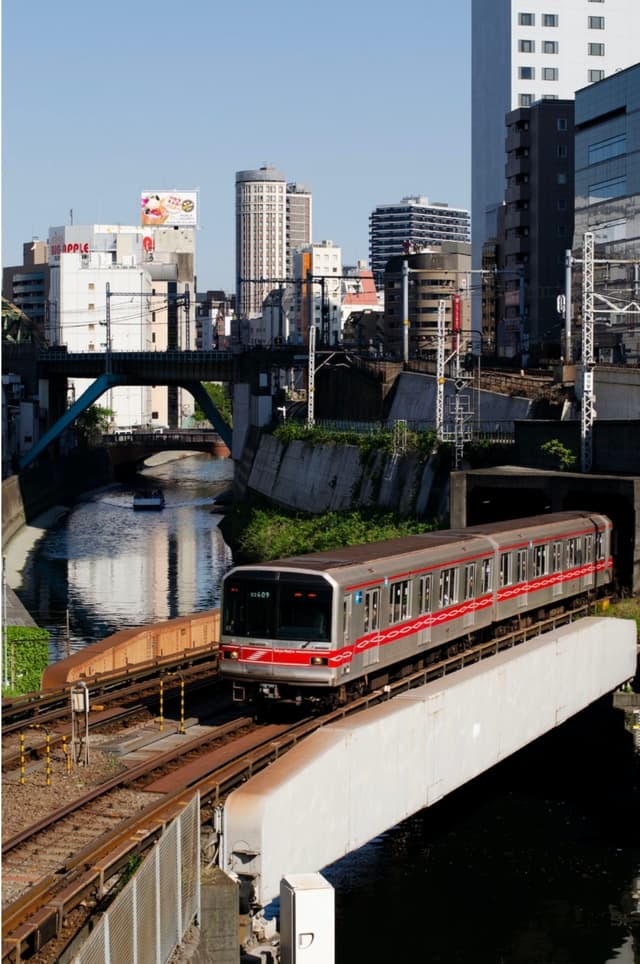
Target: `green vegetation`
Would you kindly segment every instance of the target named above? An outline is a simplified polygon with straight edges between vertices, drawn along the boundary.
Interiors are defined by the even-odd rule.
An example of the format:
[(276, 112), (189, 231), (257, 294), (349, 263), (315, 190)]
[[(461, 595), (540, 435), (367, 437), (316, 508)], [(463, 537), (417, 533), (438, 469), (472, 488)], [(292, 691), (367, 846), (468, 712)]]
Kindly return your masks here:
[[(232, 425), (232, 405), (226, 388), (223, 384), (211, 382), (205, 382), (204, 387), (224, 422), (231, 427)], [(195, 422), (201, 422), (206, 420), (206, 416), (196, 401), (193, 418)]]
[(617, 618), (622, 618), (635, 620), (638, 632), (638, 637), (640, 640), (640, 598), (628, 598), (619, 601), (610, 605), (601, 615)]
[[(361, 453), (361, 463), (366, 464), (372, 453), (381, 452), (394, 453), (394, 433), (376, 423), (372, 423), (370, 430), (363, 432), (352, 430), (341, 430), (320, 425), (309, 426), (303, 422), (291, 420), (278, 425), (272, 434), (285, 446), (294, 441), (302, 441), (314, 445), (348, 445), (360, 447)], [(406, 431), (406, 453), (416, 453), (426, 458), (438, 447), (435, 431), (431, 430), (424, 432)]]
[(253, 562), (365, 543), (433, 530), (438, 525), (414, 519), (401, 519), (392, 513), (364, 510), (346, 513), (331, 512), (316, 516), (300, 514), (290, 515), (274, 510), (243, 505), (235, 507), (232, 513), (224, 519), (225, 538), (229, 541), (229, 530), (235, 534), (234, 556), (238, 562)]
[(97, 444), (100, 440), (101, 435), (106, 433), (109, 429), (114, 414), (113, 410), (95, 405), (91, 405), (75, 419), (75, 427), (81, 441), (87, 444)]
[(576, 455), (567, 447), (557, 439), (551, 439), (540, 446), (541, 451), (549, 455), (557, 460), (557, 468), (562, 471), (567, 471), (576, 463)]
[(6, 626), (6, 651), (4, 655), (9, 685), (5, 687), (3, 679), (2, 696), (15, 696), (40, 690), (42, 674), (49, 662), (48, 642), (49, 632), (35, 627), (20, 627)]

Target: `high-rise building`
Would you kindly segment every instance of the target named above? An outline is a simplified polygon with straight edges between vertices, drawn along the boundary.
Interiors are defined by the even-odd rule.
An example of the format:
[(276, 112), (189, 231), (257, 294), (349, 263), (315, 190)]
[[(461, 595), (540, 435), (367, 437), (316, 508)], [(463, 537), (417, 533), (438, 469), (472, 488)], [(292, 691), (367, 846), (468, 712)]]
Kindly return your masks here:
[(371, 269), (377, 284), (381, 287), (384, 281), (384, 273), (387, 261), (397, 255), (417, 252), (422, 248), (441, 244), (446, 241), (466, 243), (470, 242), (470, 214), (467, 210), (449, 207), (448, 204), (438, 202), (430, 203), (428, 197), (418, 196), (404, 197), (399, 203), (378, 205), (369, 217), (369, 245)]
[[(585, 232), (593, 233), (596, 259), (595, 282), (596, 290), (608, 299), (608, 304), (600, 302), (596, 305), (597, 319), (595, 342), (599, 358), (612, 361), (631, 360), (636, 365), (640, 359), (640, 336), (637, 305), (640, 301), (640, 62), (593, 86), (577, 91), (575, 105), (575, 210), (574, 253), (579, 260), (582, 256)], [(578, 268), (575, 281), (581, 280)]]
[(260, 315), (265, 300), (271, 291), (286, 283), (292, 275), (292, 255), (295, 250), (311, 242), (311, 194), (308, 188), (295, 184), (287, 184), (285, 175), (273, 167), (265, 166), (257, 170), (240, 171), (236, 173), (236, 294), (238, 314), (241, 319)]
[(574, 100), (536, 101), (533, 106), (518, 108), (506, 116), (506, 190), (503, 216), (500, 220), (500, 260), (496, 265), (497, 353), (505, 358), (519, 356), (521, 364), (558, 357), (561, 351), (561, 336), (564, 323), (558, 309), (558, 297), (565, 289), (565, 256), (572, 243), (574, 203)]
[(638, 38), (640, 34), (640, 3), (635, 0), (477, 0), (472, 0), (472, 226), (473, 268), (480, 268), (482, 244), (495, 235), (496, 212), (504, 197), (505, 177), (504, 125), (507, 112), (547, 99), (573, 99), (576, 91), (633, 64), (638, 58)]
[(312, 235), (312, 196), (308, 187), (290, 182), (287, 186), (286, 203), (286, 235), (287, 257), (287, 278), (293, 278), (293, 255), (295, 251), (300, 249), (311, 243)]
[(34, 329), (43, 339), (47, 327), (48, 315), (49, 273), (47, 244), (35, 238), (23, 245), (23, 261), (21, 265), (3, 268), (3, 277), (2, 296), (24, 312), (33, 324)]

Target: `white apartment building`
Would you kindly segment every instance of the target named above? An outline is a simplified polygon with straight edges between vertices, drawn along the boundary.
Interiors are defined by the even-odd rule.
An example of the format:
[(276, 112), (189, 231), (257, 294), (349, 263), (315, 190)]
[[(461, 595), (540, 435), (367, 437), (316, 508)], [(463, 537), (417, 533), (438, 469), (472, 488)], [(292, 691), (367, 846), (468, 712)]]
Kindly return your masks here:
[[(50, 345), (65, 346), (69, 352), (165, 351), (169, 348), (185, 348), (187, 339), (187, 314), (184, 295), (187, 288), (194, 293), (193, 258), (176, 258), (177, 248), (194, 250), (193, 230), (156, 228), (120, 225), (73, 225), (51, 228), (48, 237), (50, 284), (46, 337)], [(193, 412), (193, 398), (181, 389), (170, 390), (165, 386), (118, 386), (108, 391), (96, 404), (114, 410), (113, 427), (184, 424)], [(71, 379), (70, 387), (77, 400), (91, 382), (85, 379)], [(185, 272), (190, 276), (191, 284), (181, 279)]]
[(496, 234), (496, 212), (505, 195), (505, 115), (515, 108), (527, 106), (540, 99), (574, 99), (575, 91), (629, 66), (639, 59), (640, 0), (472, 0), (472, 265), (480, 269), (483, 242)]
[(236, 294), (237, 314), (240, 319), (255, 319), (261, 314), (264, 301), (273, 289), (277, 289), (291, 278), (293, 251), (311, 242), (312, 220), (312, 200), (309, 188), (292, 183), (287, 184), (285, 175), (273, 167), (264, 166), (257, 170), (240, 171), (236, 173)]

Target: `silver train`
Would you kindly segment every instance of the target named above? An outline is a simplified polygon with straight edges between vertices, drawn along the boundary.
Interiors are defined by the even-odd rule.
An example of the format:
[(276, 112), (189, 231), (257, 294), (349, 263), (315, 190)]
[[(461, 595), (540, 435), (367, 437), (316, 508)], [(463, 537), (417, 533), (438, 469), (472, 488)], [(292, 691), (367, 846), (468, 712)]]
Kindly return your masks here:
[(578, 510), (411, 536), (233, 568), (223, 579), (220, 660), (220, 674), (232, 680), (234, 700), (290, 700), (317, 699), (339, 703), (349, 694), (385, 684), (404, 664), (429, 661), (426, 652), (434, 648), (450, 650), (463, 641), (478, 638), (495, 624), (509, 624), (534, 610), (561, 611), (567, 599), (599, 591), (613, 579), (612, 524), (605, 515)]

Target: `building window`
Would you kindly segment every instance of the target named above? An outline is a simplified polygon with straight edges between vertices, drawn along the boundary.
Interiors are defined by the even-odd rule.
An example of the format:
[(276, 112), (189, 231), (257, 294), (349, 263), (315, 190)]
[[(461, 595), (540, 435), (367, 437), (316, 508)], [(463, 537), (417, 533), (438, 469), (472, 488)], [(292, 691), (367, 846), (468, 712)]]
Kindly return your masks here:
[(535, 14), (531, 13), (519, 13), (518, 22), (520, 26), (535, 26)]
[(559, 22), (559, 18), (557, 14), (542, 14), (542, 27), (558, 27)]
[(588, 71), (588, 83), (595, 83), (603, 79), (605, 75), (605, 71), (602, 69), (593, 69)]
[(566, 158), (568, 154), (568, 148), (566, 144), (558, 144), (556, 150), (556, 156), (559, 158)]
[(531, 40), (523, 40), (519, 40), (518, 47), (519, 52), (524, 53), (535, 53), (535, 41)]
[(557, 175), (557, 183), (561, 185), (566, 185), (567, 183), (567, 176), (566, 172), (559, 172)]
[(521, 79), (530, 80), (535, 79), (535, 67), (525, 66), (527, 67), (519, 67), (519, 78)]
[(563, 224), (557, 225), (557, 237), (566, 237), (568, 233), (568, 226)]
[(566, 118), (558, 118), (557, 121), (556, 127), (558, 131), (568, 131), (568, 122)]
[(93, 283), (89, 283), (88, 285), (88, 289), (90, 290), (94, 290), (95, 288), (95, 284)]
[(546, 81), (557, 81), (559, 76), (559, 72), (557, 68), (544, 67), (542, 74), (542, 79)]
[(588, 27), (591, 29), (605, 29), (605, 18), (601, 16), (588, 16)]
[(564, 211), (568, 210), (568, 204), (566, 198), (560, 198), (557, 202), (557, 211)]
[(588, 55), (593, 56), (605, 56), (605, 45), (602, 43), (588, 43)]
[(589, 185), (589, 204), (597, 203), (626, 195), (626, 177), (623, 176), (609, 179)]
[(95, 310), (95, 304), (93, 303), (89, 303), (88, 306), (88, 310)]
[(588, 147), (588, 163), (591, 165), (626, 153), (626, 134), (620, 134), (595, 143)]
[(526, 93), (528, 94), (519, 94), (519, 107), (529, 107), (533, 102), (534, 98), (533, 94)]
[(548, 41), (544, 40), (542, 44), (542, 54), (559, 54), (559, 43), (556, 41)]

